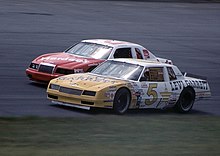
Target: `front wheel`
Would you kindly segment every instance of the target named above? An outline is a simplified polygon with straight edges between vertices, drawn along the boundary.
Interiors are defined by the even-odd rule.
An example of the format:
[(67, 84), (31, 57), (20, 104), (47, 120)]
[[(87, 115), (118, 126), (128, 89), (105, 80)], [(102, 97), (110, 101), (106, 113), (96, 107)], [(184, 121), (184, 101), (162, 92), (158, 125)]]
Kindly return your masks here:
[(127, 110), (130, 104), (131, 99), (130, 94), (130, 93), (126, 88), (122, 88), (118, 90), (115, 95), (113, 103), (113, 108), (115, 112), (115, 113), (120, 114), (124, 114)]
[(191, 88), (185, 88), (181, 93), (179, 98), (175, 106), (175, 109), (179, 112), (184, 113), (188, 112), (192, 109), (195, 99), (195, 93), (193, 89)]

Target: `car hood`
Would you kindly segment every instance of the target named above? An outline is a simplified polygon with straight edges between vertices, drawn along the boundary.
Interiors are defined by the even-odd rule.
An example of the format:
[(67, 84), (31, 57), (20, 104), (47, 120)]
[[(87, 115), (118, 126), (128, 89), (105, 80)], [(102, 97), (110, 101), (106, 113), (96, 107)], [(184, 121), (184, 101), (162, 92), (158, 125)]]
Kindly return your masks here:
[(65, 67), (66, 66), (67, 68), (71, 66), (71, 67), (83, 64), (88, 64), (101, 62), (102, 60), (91, 58), (83, 57), (70, 54), (62, 52), (57, 52), (59, 53), (51, 53), (42, 55), (35, 59), (33, 62), (38, 64), (42, 63), (46, 63), (53, 64), (59, 66)]
[(51, 82), (50, 83), (62, 86), (69, 88), (71, 88), (83, 90), (98, 91), (108, 87), (116, 86), (121, 85), (128, 83), (128, 81), (114, 78), (110, 78), (98, 75), (96, 75), (89, 73), (82, 73), (80, 74), (72, 74), (64, 76), (51, 80)]

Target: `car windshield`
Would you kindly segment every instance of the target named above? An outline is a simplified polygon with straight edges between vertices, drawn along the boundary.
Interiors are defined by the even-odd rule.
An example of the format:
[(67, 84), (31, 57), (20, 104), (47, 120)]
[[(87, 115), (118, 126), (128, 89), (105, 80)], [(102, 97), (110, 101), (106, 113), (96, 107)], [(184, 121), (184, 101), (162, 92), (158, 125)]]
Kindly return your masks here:
[(141, 73), (144, 67), (139, 65), (132, 64), (124, 62), (120, 62), (111, 60), (109, 60), (103, 63), (92, 71), (90, 72), (92, 73), (100, 75), (105, 75), (113, 77), (118, 78), (129, 80), (132, 80), (137, 81), (140, 76)]
[(93, 43), (85, 42), (81, 42), (71, 47), (65, 51), (66, 53), (73, 54), (81, 56), (94, 58), (97, 59), (107, 59), (109, 56), (113, 48), (109, 46)]

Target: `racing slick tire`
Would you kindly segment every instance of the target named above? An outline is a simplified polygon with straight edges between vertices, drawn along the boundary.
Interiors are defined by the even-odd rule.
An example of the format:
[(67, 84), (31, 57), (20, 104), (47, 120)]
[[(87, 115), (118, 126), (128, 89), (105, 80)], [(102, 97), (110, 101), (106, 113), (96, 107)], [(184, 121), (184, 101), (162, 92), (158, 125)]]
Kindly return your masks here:
[(120, 88), (116, 93), (114, 98), (113, 105), (114, 112), (117, 114), (124, 114), (127, 110), (129, 107), (131, 99), (130, 93), (128, 89), (124, 88)]
[(181, 113), (185, 113), (189, 112), (192, 108), (195, 100), (195, 90), (194, 92), (193, 88), (189, 87), (185, 87), (187, 88), (184, 88), (180, 95), (180, 96), (174, 108), (179, 112)]

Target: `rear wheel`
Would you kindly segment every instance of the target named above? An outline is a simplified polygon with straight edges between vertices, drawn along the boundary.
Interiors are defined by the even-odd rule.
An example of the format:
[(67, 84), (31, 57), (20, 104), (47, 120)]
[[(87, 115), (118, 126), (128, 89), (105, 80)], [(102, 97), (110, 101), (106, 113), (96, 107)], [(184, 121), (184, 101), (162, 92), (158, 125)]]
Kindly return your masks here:
[(130, 91), (129, 93), (128, 89), (124, 88), (122, 88), (118, 90), (115, 95), (113, 104), (113, 108), (115, 112), (115, 113), (120, 114), (124, 114), (127, 110), (130, 104), (131, 99), (130, 95)]
[(195, 93), (193, 89), (188, 87), (184, 89), (181, 93), (179, 99), (176, 104), (175, 107), (175, 109), (179, 112), (184, 113), (188, 112), (192, 109), (195, 99)]

